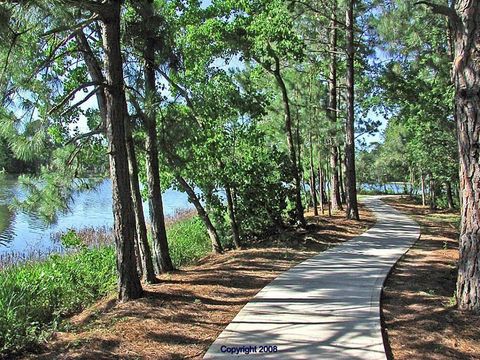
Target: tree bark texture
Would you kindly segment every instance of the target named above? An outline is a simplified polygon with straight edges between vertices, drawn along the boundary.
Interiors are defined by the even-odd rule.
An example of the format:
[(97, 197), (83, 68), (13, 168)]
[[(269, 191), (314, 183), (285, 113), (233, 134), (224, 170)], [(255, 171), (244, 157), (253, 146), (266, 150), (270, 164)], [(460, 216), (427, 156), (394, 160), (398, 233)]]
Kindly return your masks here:
[(119, 277), (118, 282), (118, 296), (120, 301), (125, 301), (141, 297), (143, 292), (136, 268), (134, 245), (135, 220), (131, 195), (127, 151), (125, 143), (125, 117), (126, 101), (124, 89), (123, 68), (120, 41), (120, 15), (121, 1), (109, 1), (110, 9), (108, 16), (104, 15), (100, 21), (104, 54), (106, 109), (106, 128), (110, 166), (110, 174), (112, 182), (113, 212), (114, 218), (114, 235), (116, 247), (117, 269)]
[(346, 131), (345, 154), (345, 174), (346, 196), (346, 215), (348, 219), (352, 219), (359, 220), (359, 214), (357, 200), (356, 177), (355, 161), (354, 110), (354, 84), (354, 62), (355, 58), (354, 35), (354, 0), (349, 0), (346, 13), (347, 41), (347, 108)]
[(452, 24), (455, 30), (455, 57), (453, 69), (453, 78), (456, 92), (455, 97), (460, 166), (460, 186), (462, 202), (461, 218), (461, 229), (459, 243), (460, 252), (457, 285), (457, 298), (459, 309), (480, 312), (480, 2), (469, 0), (456, 0), (456, 16), (451, 18)]

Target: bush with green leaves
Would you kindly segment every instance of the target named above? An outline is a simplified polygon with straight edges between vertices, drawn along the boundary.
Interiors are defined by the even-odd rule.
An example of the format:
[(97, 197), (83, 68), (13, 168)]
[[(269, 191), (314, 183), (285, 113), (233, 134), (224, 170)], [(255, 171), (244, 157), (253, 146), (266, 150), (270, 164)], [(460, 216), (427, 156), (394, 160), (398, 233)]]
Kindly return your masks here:
[(76, 253), (65, 255), (53, 255), (44, 261), (17, 265), (0, 272), (0, 355), (5, 355), (12, 352), (32, 346), (41, 341), (53, 330), (57, 328), (61, 318), (80, 310), (115, 289), (116, 283), (115, 256), (113, 247), (109, 246), (96, 249), (84, 249)]
[(170, 254), (173, 262), (176, 267), (193, 263), (208, 254), (211, 250), (211, 244), (206, 231), (204, 223), (196, 215), (195, 217), (176, 223), (167, 229), (167, 234), (169, 245)]

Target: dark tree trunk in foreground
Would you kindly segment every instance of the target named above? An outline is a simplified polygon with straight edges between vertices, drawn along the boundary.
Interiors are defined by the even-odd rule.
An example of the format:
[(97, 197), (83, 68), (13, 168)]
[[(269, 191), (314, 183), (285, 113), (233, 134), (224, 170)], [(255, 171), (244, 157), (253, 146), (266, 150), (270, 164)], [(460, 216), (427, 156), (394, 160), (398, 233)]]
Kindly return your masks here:
[(354, 19), (353, 15), (354, 5), (354, 0), (349, 0), (348, 7), (346, 14), (347, 40), (347, 108), (346, 131), (345, 154), (345, 174), (346, 196), (346, 215), (348, 219), (352, 219), (359, 220), (359, 214), (357, 200), (356, 178), (355, 159), (355, 147), (354, 124), (354, 62), (355, 58), (354, 37)]
[(459, 269), (457, 285), (457, 298), (460, 309), (480, 312), (480, 154), (480, 63), (479, 59), (480, 47), (480, 5), (479, 1), (458, 0), (456, 6), (459, 18), (455, 25), (456, 31), (454, 73), (456, 96), (457, 124), (460, 165), (460, 185), (462, 196), (462, 217), (461, 224)]
[[(144, 51), (145, 65), (145, 93), (146, 97), (145, 116), (145, 125), (147, 134), (146, 141), (146, 166), (149, 208), (150, 212), (151, 229), (154, 253), (155, 253), (155, 264), (157, 272), (167, 272), (173, 270), (174, 268), (169, 252), (164, 215), (162, 195), (160, 180), (160, 172), (158, 155), (156, 109), (157, 105), (156, 98), (155, 51), (155, 41), (152, 37), (147, 37)], [(148, 7), (150, 15), (153, 15), (153, 10), (150, 2)]]
[[(333, 129), (337, 121), (337, 54), (337, 25), (335, 16), (337, 11), (337, 1), (334, 0), (332, 6), (332, 19), (330, 25), (330, 64), (328, 84), (328, 103), (327, 114)], [(330, 155), (331, 177), (330, 183), (331, 195), (331, 209), (336, 210), (342, 210), (338, 173), (338, 153), (336, 141), (336, 131), (332, 129), (331, 138), (331, 151)]]
[(444, 6), (424, 1), (419, 2), (428, 6), (436, 13), (448, 16), (454, 40), (455, 58), (453, 65), (453, 79), (455, 87), (455, 103), (460, 166), (461, 214), (461, 227), (459, 243), (459, 265), (456, 294), (458, 305), (461, 310), (480, 312), (480, 160), (480, 63), (479, 59), (480, 47), (480, 2), (471, 0), (457, 0), (454, 8)]
[(194, 205), (200, 218), (204, 223), (207, 229), (208, 234), (211, 240), (212, 248), (215, 253), (219, 253), (224, 252), (216, 229), (210, 219), (207, 212), (202, 205), (200, 200), (196, 194), (194, 190), (187, 182), (183, 177), (177, 175), (176, 179), (179, 184), (187, 194), (190, 202)]
[(142, 288), (136, 268), (134, 245), (135, 220), (131, 195), (127, 151), (125, 143), (125, 116), (126, 102), (123, 77), (123, 67), (120, 43), (120, 1), (109, 1), (109, 11), (102, 15), (101, 25), (104, 55), (106, 88), (105, 86), (106, 104), (106, 132), (109, 144), (108, 149), (110, 164), (110, 173), (112, 184), (114, 227), (114, 234), (116, 249), (119, 293), (118, 295), (120, 302), (142, 297)]
[(232, 190), (230, 186), (226, 186), (225, 189), (227, 201), (228, 211), (230, 220), (230, 224), (232, 232), (233, 241), (235, 248), (240, 249), (241, 247), (239, 231), (238, 224), (236, 218), (234, 200), (232, 193)]
[(307, 223), (304, 217), (304, 210), (301, 197), (301, 182), (299, 170), (297, 163), (297, 158), (292, 127), (292, 120), (290, 106), (287, 89), (280, 72), (280, 66), (278, 58), (276, 60), (276, 68), (274, 72), (274, 75), (281, 90), (284, 108), (285, 124), (285, 129), (287, 137), (287, 143), (289, 151), (292, 173), (294, 178), (295, 186), (296, 217), (301, 226), (306, 227)]

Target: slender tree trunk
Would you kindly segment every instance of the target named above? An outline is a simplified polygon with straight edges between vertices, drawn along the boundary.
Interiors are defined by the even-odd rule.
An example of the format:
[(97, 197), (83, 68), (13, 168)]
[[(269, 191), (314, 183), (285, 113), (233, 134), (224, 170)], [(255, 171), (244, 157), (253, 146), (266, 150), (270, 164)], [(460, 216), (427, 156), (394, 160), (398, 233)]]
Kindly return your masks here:
[(274, 74), (278, 84), (281, 90), (284, 108), (285, 118), (285, 128), (287, 136), (287, 141), (290, 157), (291, 167), (295, 184), (295, 194), (296, 214), (297, 220), (301, 226), (306, 227), (307, 223), (304, 217), (304, 210), (301, 197), (301, 181), (299, 171), (297, 164), (297, 158), (292, 129), (292, 120), (288, 95), (286, 86), (280, 73), (279, 62), (277, 58), (277, 65)]
[(310, 132), (310, 190), (313, 203), (314, 215), (314, 216), (318, 216), (318, 204), (316, 190), (316, 179), (314, 166), (313, 155), (313, 149), (312, 136)]
[(415, 177), (413, 168), (410, 168), (410, 189), (409, 193), (410, 197), (413, 197), (414, 193), (415, 191), (416, 193), (415, 186)]
[(233, 239), (234, 244), (236, 249), (240, 249), (241, 247), (240, 237), (239, 232), (238, 224), (236, 220), (234, 201), (232, 194), (231, 187), (229, 186), (225, 186), (225, 190), (226, 194), (228, 210)]
[(113, 209), (114, 221), (114, 234), (117, 258), (117, 270), (119, 275), (118, 286), (118, 296), (120, 301), (126, 301), (141, 297), (143, 292), (136, 268), (134, 241), (135, 220), (131, 195), (127, 151), (125, 143), (125, 116), (126, 101), (124, 89), (122, 57), (120, 43), (120, 1), (111, 1), (108, 16), (104, 15), (100, 23), (101, 27), (104, 55), (106, 109), (106, 131), (109, 144), (108, 149), (110, 164), (110, 174), (112, 182)]
[[(331, 184), (327, 182), (326, 185), (326, 192), (325, 192), (328, 208), (328, 216), (331, 217), (332, 215), (332, 204), (331, 197), (332, 193), (331, 188)], [(325, 178), (328, 178), (329, 174), (330, 176), (331, 170), (330, 168), (329, 170), (328, 163), (327, 164), (326, 174)]]
[(328, 85), (329, 90), (327, 114), (332, 125), (332, 131), (330, 135), (331, 145), (330, 161), (331, 171), (331, 178), (330, 182), (331, 194), (331, 208), (334, 210), (342, 210), (338, 174), (338, 153), (336, 141), (336, 132), (334, 128), (337, 121), (337, 54), (337, 26), (336, 22), (337, 0), (333, 0), (332, 9), (332, 19), (330, 25), (330, 63)]
[(135, 234), (137, 253), (141, 270), (140, 273), (146, 282), (155, 284), (156, 280), (150, 247), (148, 241), (145, 220), (138, 176), (138, 168), (134, 145), (129, 122), (128, 116), (127, 114), (125, 127), (126, 129), (126, 140), (128, 160), (130, 179), (130, 186), (132, 194), (132, 199), (135, 215)]
[(338, 155), (338, 167), (339, 172), (338, 174), (339, 178), (340, 196), (341, 202), (343, 205), (346, 201), (345, 190), (344, 184), (343, 167), (342, 168), (343, 162), (340, 148), (339, 146), (337, 151)]
[[(146, 97), (145, 116), (145, 125), (147, 134), (146, 139), (146, 169), (151, 229), (154, 253), (155, 253), (155, 265), (157, 272), (167, 272), (173, 270), (174, 268), (169, 252), (164, 215), (162, 195), (160, 180), (160, 172), (158, 154), (156, 111), (157, 106), (156, 99), (155, 50), (155, 39), (152, 37), (147, 37), (144, 51), (145, 65), (145, 93)], [(153, 15), (153, 10), (150, 3), (150, 14)]]
[(206, 211), (202, 205), (200, 200), (196, 194), (195, 194), (194, 190), (187, 182), (183, 177), (177, 175), (175, 178), (179, 184), (187, 194), (190, 202), (194, 205), (200, 218), (204, 223), (207, 229), (207, 231), (211, 240), (213, 252), (220, 253), (223, 251), (218, 234), (216, 229), (212, 223)]
[(446, 184), (446, 194), (448, 206), (449, 209), (454, 209), (454, 203), (453, 199), (451, 182), (449, 181), (447, 181)]
[(345, 154), (345, 172), (346, 188), (347, 218), (352, 219), (359, 220), (359, 214), (357, 200), (356, 178), (355, 159), (354, 112), (354, 62), (355, 58), (354, 35), (354, 0), (349, 0), (346, 15), (347, 39), (347, 112), (346, 131)]
[(430, 195), (430, 209), (434, 210), (435, 208), (436, 210), (436, 186), (435, 181), (431, 175), (430, 176), (430, 181), (429, 185)]
[(319, 197), (320, 209), (323, 216), (324, 213), (324, 203), (326, 203), (325, 198), (325, 194), (324, 177), (323, 170), (321, 164), (321, 154), (319, 157), (319, 166), (318, 170), (319, 174)]
[(422, 172), (421, 175), (421, 184), (422, 202), (422, 206), (426, 206), (426, 195), (425, 180), (425, 176)]
[[(148, 243), (142, 203), (139, 189), (138, 176), (138, 170), (133, 141), (128, 121), (128, 110), (124, 109), (127, 116), (125, 125), (127, 152), (129, 167), (130, 182), (132, 194), (132, 198), (135, 214), (136, 225), (135, 234), (135, 251), (137, 259), (137, 266), (139, 275), (144, 278), (146, 282), (152, 283), (156, 281), (151, 254), (150, 247)], [(100, 63), (93, 53), (86, 37), (82, 30), (77, 30), (76, 37), (78, 46), (81, 50), (91, 78), (95, 82), (102, 83), (105, 81)], [(105, 127), (107, 114), (106, 95), (103, 88), (96, 93), (97, 103), (102, 121), (101, 127)]]

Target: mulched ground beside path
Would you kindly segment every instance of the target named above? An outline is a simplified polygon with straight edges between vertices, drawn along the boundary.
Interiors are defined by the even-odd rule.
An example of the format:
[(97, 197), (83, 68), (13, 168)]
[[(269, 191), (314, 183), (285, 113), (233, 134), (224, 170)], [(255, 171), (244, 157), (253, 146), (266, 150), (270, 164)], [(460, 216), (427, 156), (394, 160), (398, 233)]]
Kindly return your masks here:
[(412, 216), (422, 227), (420, 240), (412, 248), (399, 262), (387, 280), (382, 299), (384, 320), (392, 353), (395, 360), (428, 359), (443, 360), (480, 359), (480, 316), (466, 315), (455, 309), (453, 297), (456, 279), (456, 263), (458, 259), (458, 213), (444, 211), (433, 212), (405, 199), (387, 199), (387, 203)]
[(198, 265), (185, 268), (170, 274), (161, 276), (159, 284), (146, 286), (147, 297), (139, 300), (117, 305), (113, 297), (101, 301), (91, 308), (71, 319), (72, 326), (68, 332), (59, 333), (41, 349), (42, 354), (27, 354), (24, 358), (49, 359), (201, 359), (209, 346), (245, 304), (261, 289), (280, 273), (336, 243), (345, 241), (362, 233), (374, 224), (373, 214), (363, 208), (361, 212), (362, 222), (344, 220), (344, 214), (338, 214), (332, 218), (309, 219), (317, 224), (307, 232), (287, 232), (256, 243), (256, 248), (239, 251), (230, 251), (222, 255), (210, 255)]

